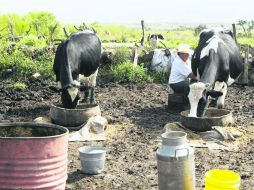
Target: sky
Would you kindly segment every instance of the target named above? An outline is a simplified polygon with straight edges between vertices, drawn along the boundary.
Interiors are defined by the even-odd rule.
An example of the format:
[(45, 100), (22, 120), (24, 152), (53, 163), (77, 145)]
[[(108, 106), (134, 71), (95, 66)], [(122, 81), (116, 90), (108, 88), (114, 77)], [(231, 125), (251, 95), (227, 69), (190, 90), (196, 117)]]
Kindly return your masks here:
[(24, 15), (31, 11), (47, 11), (55, 14), (58, 20), (63, 23), (83, 23), (81, 22), (90, 23), (96, 21), (100, 23), (115, 23), (136, 22), (140, 22), (140, 20), (144, 20), (146, 22), (159, 22), (182, 23), (235, 23), (239, 20), (254, 20), (254, 0), (0, 0), (0, 15), (7, 13), (16, 13), (20, 15)]

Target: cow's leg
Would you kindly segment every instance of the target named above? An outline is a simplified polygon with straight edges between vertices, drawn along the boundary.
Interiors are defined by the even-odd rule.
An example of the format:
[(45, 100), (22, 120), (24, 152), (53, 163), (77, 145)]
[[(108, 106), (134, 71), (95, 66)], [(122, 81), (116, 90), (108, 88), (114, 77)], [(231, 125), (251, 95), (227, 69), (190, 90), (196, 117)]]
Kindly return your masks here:
[(217, 105), (217, 102), (218, 98), (210, 98), (209, 101), (209, 106), (214, 107), (218, 106)]
[(94, 89), (96, 85), (96, 79), (98, 71), (98, 69), (97, 69), (94, 74), (90, 75), (89, 77), (85, 77), (82, 75), (80, 75), (80, 81), (85, 85), (87, 89), (84, 94), (84, 99), (85, 103), (90, 104), (94, 104), (95, 102), (94, 93)]
[(95, 101), (94, 88), (95, 87), (91, 87), (90, 90), (90, 104), (95, 104), (96, 102)]
[(89, 100), (90, 94), (90, 90), (91, 89), (87, 88), (84, 93), (84, 99), (85, 103), (90, 104), (90, 98)]
[(89, 96), (89, 87), (85, 86), (80, 86), (80, 91), (84, 93), (84, 96), (81, 102), (88, 104), (90, 103)]
[(225, 82), (221, 82), (217, 81), (215, 83), (214, 90), (217, 91), (221, 92), (222, 94), (222, 96), (219, 96), (217, 100), (217, 107), (220, 109), (224, 107), (225, 98), (227, 91), (227, 84)]

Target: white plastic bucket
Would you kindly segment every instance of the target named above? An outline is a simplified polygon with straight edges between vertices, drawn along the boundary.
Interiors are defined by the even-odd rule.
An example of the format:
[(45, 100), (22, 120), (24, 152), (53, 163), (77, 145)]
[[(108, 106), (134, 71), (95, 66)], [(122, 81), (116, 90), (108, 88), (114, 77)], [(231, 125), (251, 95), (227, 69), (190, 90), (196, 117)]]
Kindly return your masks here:
[(89, 174), (99, 174), (103, 170), (106, 157), (106, 148), (101, 146), (84, 146), (77, 149), (79, 150), (79, 154), (82, 167), (82, 173)]

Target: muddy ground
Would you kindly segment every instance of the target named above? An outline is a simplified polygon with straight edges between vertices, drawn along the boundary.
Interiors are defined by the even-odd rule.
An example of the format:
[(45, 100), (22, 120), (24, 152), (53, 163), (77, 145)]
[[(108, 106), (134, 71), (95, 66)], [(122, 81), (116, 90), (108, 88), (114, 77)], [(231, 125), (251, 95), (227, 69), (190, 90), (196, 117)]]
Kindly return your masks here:
[[(145, 190), (158, 188), (155, 152), (158, 147), (158, 142), (154, 141), (164, 130), (165, 123), (179, 121), (179, 113), (167, 110), (167, 97), (166, 84), (141, 84), (137, 85), (129, 84), (101, 84), (96, 87), (97, 102), (99, 103), (102, 113), (109, 121), (109, 126), (106, 130), (106, 141), (100, 142), (70, 142), (69, 146), (67, 190), (96, 189), (96, 190), (123, 189), (143, 189)], [(195, 148), (196, 181), (197, 189), (202, 189), (204, 182), (204, 175), (206, 171), (214, 168), (229, 169), (238, 172), (241, 176), (242, 183), (240, 189), (247, 190), (254, 189), (254, 124), (253, 114), (254, 110), (253, 87), (232, 85), (228, 90), (228, 94), (226, 98), (226, 109), (232, 111), (235, 121), (235, 127), (242, 132), (244, 141), (239, 145), (239, 149), (234, 151), (216, 150), (210, 150), (206, 148)], [(26, 81), (28, 88), (27, 90), (16, 90), (7, 87), (13, 82), (4, 79), (0, 84), (0, 118), (1, 122), (8, 121), (30, 121), (39, 116), (44, 116), (49, 114), (50, 105), (59, 100), (59, 95), (50, 90), (49, 86), (55, 84), (49, 81)], [(78, 156), (78, 147), (89, 144), (102, 144), (109, 149), (103, 172), (98, 175), (85, 175), (80, 172), (81, 166)]]

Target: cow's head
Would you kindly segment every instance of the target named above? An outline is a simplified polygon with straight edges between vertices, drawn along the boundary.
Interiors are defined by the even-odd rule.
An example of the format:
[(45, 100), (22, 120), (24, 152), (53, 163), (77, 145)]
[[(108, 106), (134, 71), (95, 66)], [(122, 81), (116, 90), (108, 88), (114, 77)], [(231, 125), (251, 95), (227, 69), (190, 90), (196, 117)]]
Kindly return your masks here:
[(151, 42), (154, 49), (157, 48), (158, 48), (159, 39), (160, 40), (164, 40), (164, 38), (162, 34), (154, 34), (150, 35), (150, 33), (147, 39), (147, 40)]
[(75, 109), (77, 105), (80, 98), (79, 93), (79, 92), (78, 88), (73, 87), (66, 89), (62, 89), (61, 98), (62, 103), (64, 108), (71, 109)]
[(147, 40), (149, 40), (147, 41), (162, 39), (160, 40), (164, 40), (164, 38), (162, 34), (154, 34), (150, 35), (150, 33)]
[(223, 93), (219, 91), (213, 90), (210, 89), (211, 84), (206, 84), (201, 82), (197, 82), (192, 84), (191, 83), (188, 96), (190, 104), (190, 112), (188, 116), (191, 117), (201, 117), (204, 115), (205, 109), (208, 105), (208, 97), (210, 96), (214, 98), (215, 98), (219, 97), (223, 95)]
[(58, 83), (58, 88), (61, 89), (61, 101), (63, 105), (64, 108), (71, 109), (75, 109), (77, 105), (80, 98), (79, 92), (79, 88), (80, 83), (75, 80), (74, 81), (74, 85), (70, 86), (68, 86), (62, 87), (60, 81)]

